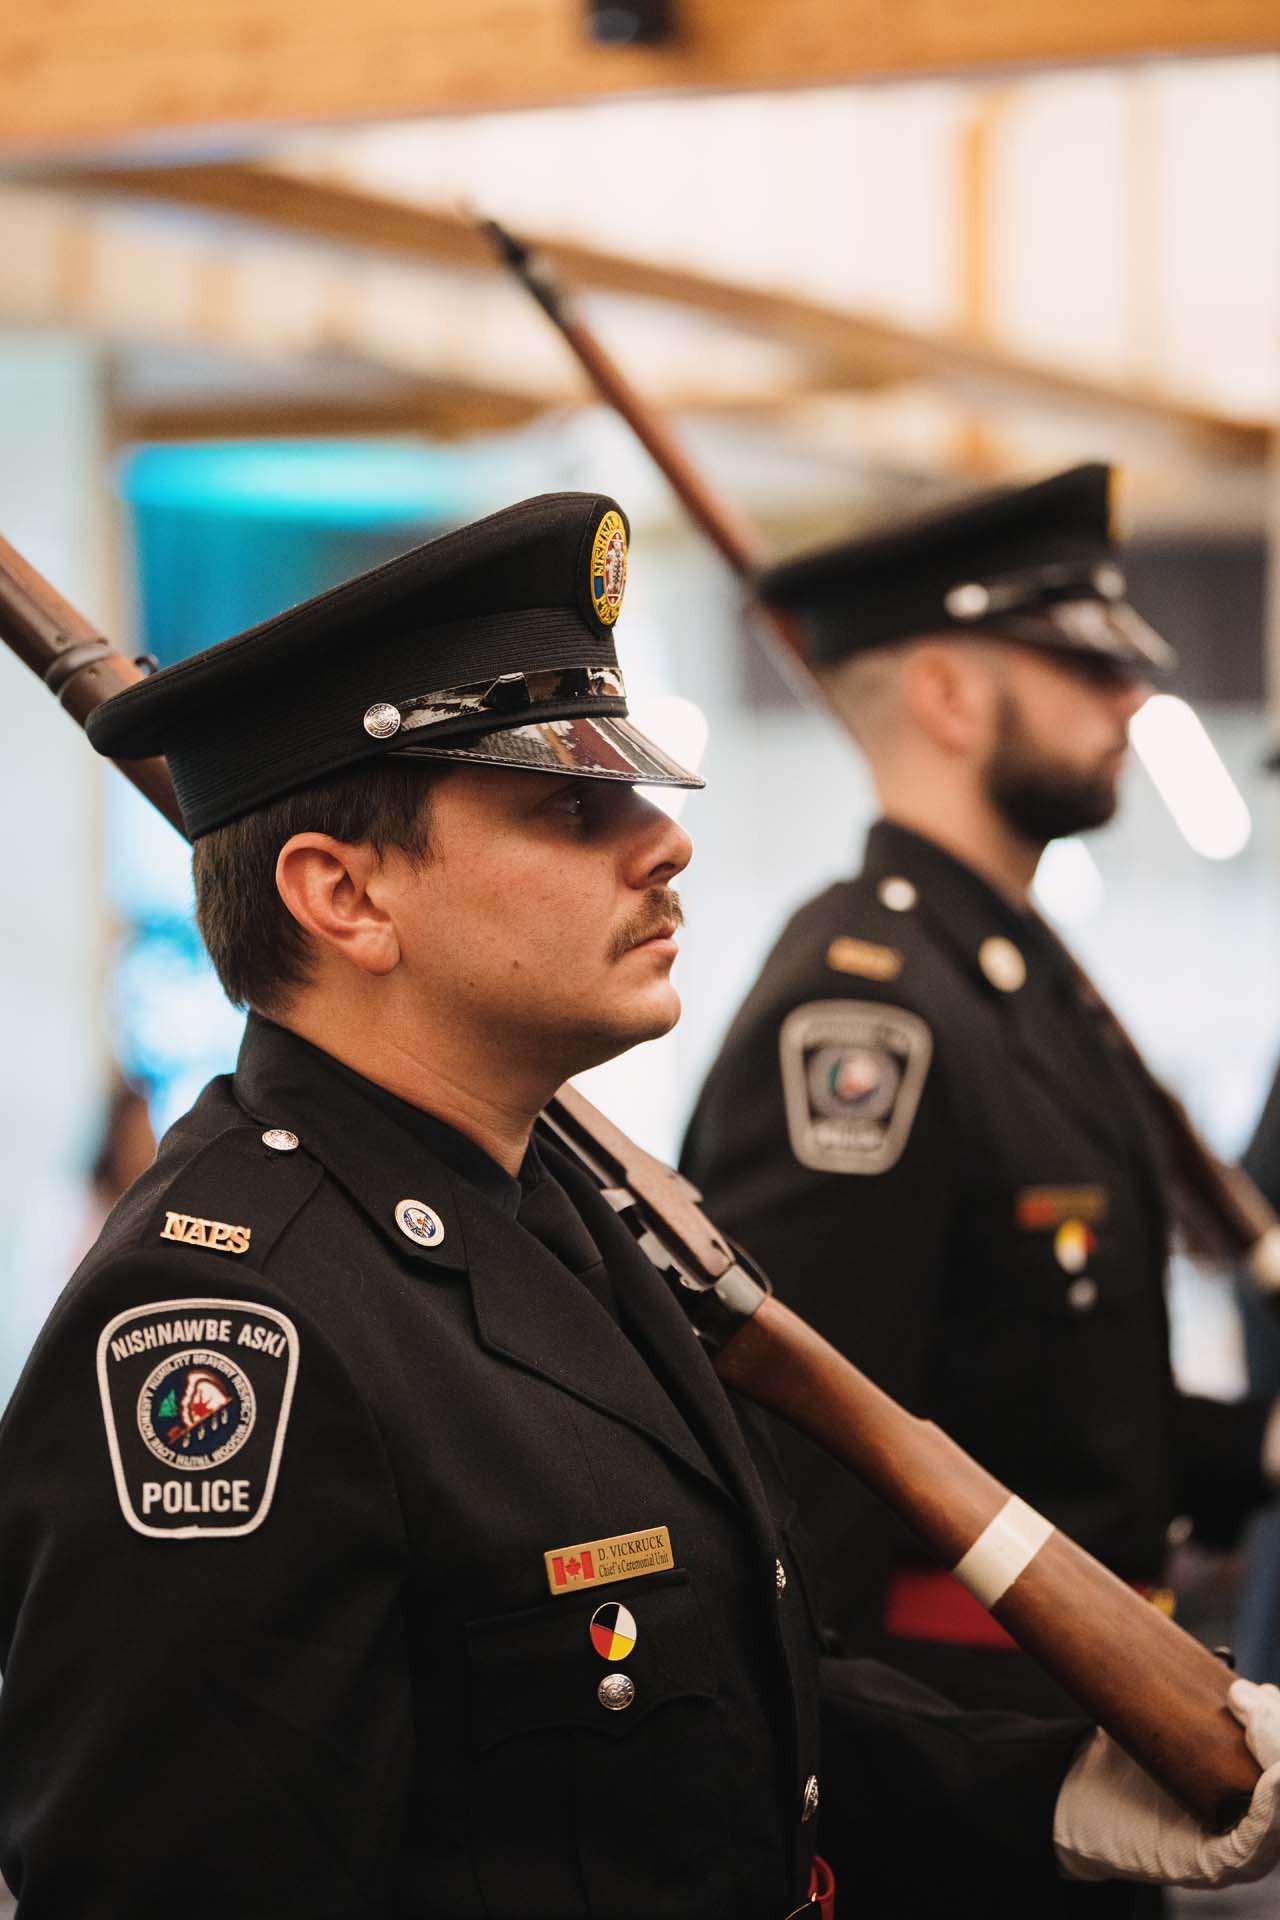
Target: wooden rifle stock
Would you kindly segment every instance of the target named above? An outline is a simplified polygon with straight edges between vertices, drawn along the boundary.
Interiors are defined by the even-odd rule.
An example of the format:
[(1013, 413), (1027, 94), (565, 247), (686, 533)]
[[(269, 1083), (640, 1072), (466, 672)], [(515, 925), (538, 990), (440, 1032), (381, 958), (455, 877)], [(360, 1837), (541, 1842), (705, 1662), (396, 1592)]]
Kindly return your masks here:
[[(111, 646), (110, 642), (5, 540), (0, 537), (0, 638), (41, 679), (81, 727), (98, 704), (145, 676), (142, 667)], [(122, 772), (181, 833), (181, 816), (166, 763), (161, 757), (144, 760), (115, 762)]]
[[(700, 1210), (692, 1184), (640, 1149), (571, 1087), (565, 1087), (545, 1116), (559, 1141), (577, 1150), (623, 1216), (633, 1195), (641, 1218), (632, 1223), (651, 1258), (667, 1274), (696, 1328), (708, 1338), (716, 1371), (725, 1383), (796, 1428), (870, 1487), (945, 1567), (955, 1570), (978, 1545), (978, 1567), (991, 1558), (993, 1534), (1007, 1532), (1012, 1514), (1039, 1519), (934, 1424), (909, 1414), (746, 1271), (729, 1245)], [(1233, 1676), (1223, 1662), (1061, 1532), (1040, 1523), (1045, 1537), (989, 1609), (1016, 1641), (1203, 1824), (1216, 1831), (1233, 1825), (1246, 1808), (1259, 1772), (1225, 1699)]]
[[(572, 1087), (564, 1087), (539, 1123), (589, 1171), (671, 1283), (714, 1353), (714, 1365), (725, 1382), (799, 1428), (878, 1492), (947, 1566), (957, 1565), (1010, 1503), (1007, 1491), (935, 1427), (908, 1414), (766, 1291), (698, 1208), (698, 1194), (688, 1181), (636, 1146)], [(1224, 1700), (1231, 1676), (1215, 1658), (1064, 1537), (1054, 1531), (992, 1608), (1002, 1623), (1159, 1780), (1203, 1823), (1215, 1829), (1232, 1824), (1246, 1805), (1259, 1771)], [(138, 678), (140, 670), (116, 651), (8, 545), (0, 539), (0, 636), (53, 689), (76, 690), (64, 703), (81, 724), (99, 702)], [(180, 816), (164, 760), (121, 764), (181, 832)]]
[[(480, 219), (477, 227), (559, 330), (605, 402), (631, 427), (704, 534), (748, 588), (765, 555), (759, 534), (726, 502), (697, 468), (667, 421), (643, 398), (578, 313), (570, 295), (548, 264), (493, 219)], [(1243, 1170), (1220, 1161), (1195, 1130), (1182, 1104), (1153, 1076), (1117, 1016), (1107, 1007), (1072, 956), (1068, 956), (1080, 980), (1145, 1083), (1167, 1139), (1177, 1185), (1197, 1225), (1207, 1217), (1230, 1255), (1241, 1259), (1262, 1293), (1280, 1307), (1280, 1216)], [(781, 611), (756, 603), (762, 621), (780, 643), (783, 659), (822, 695), (810, 668), (800, 626)]]
[[(1204, 1825), (1217, 1832), (1234, 1824), (1245, 1812), (1259, 1772), (1225, 1699), (1232, 1677), (1223, 1662), (1066, 1536), (1053, 1528), (990, 1610), (1011, 1635), (1155, 1778)], [(721, 1379), (813, 1439), (877, 1493), (937, 1559), (954, 1571), (971, 1557), (991, 1557), (996, 1536), (1030, 1511), (935, 1425), (908, 1414), (779, 1301), (767, 1297), (715, 1360)]]

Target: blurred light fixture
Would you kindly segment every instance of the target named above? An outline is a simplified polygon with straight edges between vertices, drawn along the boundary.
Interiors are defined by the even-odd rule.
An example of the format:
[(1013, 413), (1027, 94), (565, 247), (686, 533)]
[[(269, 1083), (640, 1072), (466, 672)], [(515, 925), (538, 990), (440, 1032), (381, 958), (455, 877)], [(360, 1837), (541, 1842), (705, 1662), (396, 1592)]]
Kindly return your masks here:
[[(651, 694), (628, 699), (629, 717), (636, 726), (691, 772), (698, 772), (706, 749), (709, 735), (709, 723), (702, 709), (690, 699), (674, 694)], [(690, 790), (659, 787), (645, 790), (650, 798), (674, 819), (679, 817)]]
[(1133, 747), (1190, 848), (1207, 859), (1224, 860), (1236, 856), (1248, 842), (1252, 827), (1248, 808), (1198, 716), (1187, 703), (1172, 695), (1151, 696), (1129, 725)]
[(1035, 901), (1049, 918), (1060, 925), (1076, 925), (1092, 917), (1102, 905), (1105, 891), (1101, 873), (1084, 842), (1075, 836), (1051, 841), (1046, 847), (1037, 868), (1033, 886)]
[(597, 43), (615, 46), (660, 44), (673, 38), (674, 25), (669, 0), (587, 0), (586, 20), (589, 37)]

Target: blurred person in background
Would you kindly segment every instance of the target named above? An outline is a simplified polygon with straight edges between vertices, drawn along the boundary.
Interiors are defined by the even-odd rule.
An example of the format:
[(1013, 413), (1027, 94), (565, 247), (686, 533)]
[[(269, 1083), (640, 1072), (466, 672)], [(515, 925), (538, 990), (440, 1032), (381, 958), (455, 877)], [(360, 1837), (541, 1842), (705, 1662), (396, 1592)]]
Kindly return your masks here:
[(4, 1366), (0, 1381), (0, 1406), (4, 1402), (6, 1381), (14, 1377), (66, 1281), (95, 1242), (112, 1208), (155, 1157), (156, 1144), (147, 1097), (117, 1070), (112, 1075), (97, 1136), (86, 1177), (45, 1182), (28, 1200), (17, 1227), (9, 1269)]
[[(867, 757), (883, 811), (868, 837), (863, 873), (802, 906), (785, 929), (728, 1033), (693, 1114), (681, 1163), (714, 1217), (765, 1266), (781, 1296), (899, 1401), (932, 1420), (1119, 1575), (1166, 1607), (1166, 1535), (1175, 1516), (1190, 1515), (1202, 1539), (1229, 1542), (1280, 1477), (1280, 1435), (1270, 1398), (1231, 1406), (1180, 1394), (1171, 1376), (1165, 1290), (1168, 1221), (1161, 1136), (1150, 1093), (1058, 941), (1032, 909), (1029, 890), (1048, 841), (1101, 826), (1115, 810), (1130, 721), (1172, 652), (1128, 604), (1111, 537), (1111, 470), (1097, 464), (989, 495), (778, 566), (760, 580), (761, 598), (800, 617), (826, 697)], [(781, 1428), (777, 1435), (821, 1568), (819, 1615), (847, 1647), (875, 1652), (959, 1702), (1053, 1714), (1065, 1704), (1054, 1686), (950, 1575), (930, 1564), (886, 1510), (808, 1442)], [(1062, 1889), (1063, 1911), (1134, 1911), (1132, 1888)], [(919, 1860), (920, 1900), (944, 1896), (945, 1867)], [(1008, 1911), (1021, 1912), (1031, 1893), (1010, 1886)], [(824, 1839), (840, 1870), (843, 1844)]]

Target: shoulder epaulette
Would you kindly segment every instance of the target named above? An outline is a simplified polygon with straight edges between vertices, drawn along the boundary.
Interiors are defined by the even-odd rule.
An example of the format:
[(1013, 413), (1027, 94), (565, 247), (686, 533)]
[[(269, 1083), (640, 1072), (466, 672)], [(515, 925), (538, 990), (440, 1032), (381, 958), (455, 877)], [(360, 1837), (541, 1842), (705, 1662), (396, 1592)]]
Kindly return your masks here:
[(267, 1144), (260, 1126), (249, 1121), (227, 1128), (200, 1150), (169, 1182), (141, 1237), (145, 1246), (160, 1240), (183, 1244), (227, 1256), (229, 1260), (260, 1271), (272, 1247), (324, 1177), (321, 1164), (298, 1146), (293, 1135), (279, 1135), (293, 1144), (279, 1148)]

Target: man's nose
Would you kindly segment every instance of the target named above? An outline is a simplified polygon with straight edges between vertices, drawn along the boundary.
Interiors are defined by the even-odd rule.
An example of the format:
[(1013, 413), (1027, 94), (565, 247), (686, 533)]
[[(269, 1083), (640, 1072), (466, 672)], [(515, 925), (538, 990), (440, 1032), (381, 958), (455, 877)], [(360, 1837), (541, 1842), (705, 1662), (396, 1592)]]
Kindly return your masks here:
[(667, 884), (688, 866), (693, 854), (693, 841), (678, 822), (651, 801), (632, 790), (632, 827), (628, 877), (634, 885), (645, 887)]
[(1141, 678), (1134, 678), (1118, 688), (1116, 694), (1116, 705), (1126, 727), (1155, 691), (1152, 682)]

